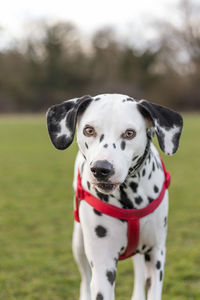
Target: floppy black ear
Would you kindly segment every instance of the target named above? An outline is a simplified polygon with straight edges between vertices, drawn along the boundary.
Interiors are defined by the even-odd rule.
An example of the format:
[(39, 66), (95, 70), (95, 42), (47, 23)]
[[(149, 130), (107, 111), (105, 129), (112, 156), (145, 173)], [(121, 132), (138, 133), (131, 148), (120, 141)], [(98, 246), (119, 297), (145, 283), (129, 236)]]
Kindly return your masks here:
[(154, 104), (145, 100), (141, 100), (138, 104), (139, 110), (145, 118), (151, 121), (156, 133), (161, 150), (166, 154), (170, 155), (174, 154), (177, 150), (179, 146), (179, 140), (181, 135), (183, 124), (183, 120), (180, 114), (172, 110), (162, 106)]
[(57, 149), (62, 150), (66, 149), (72, 142), (74, 137), (76, 126), (77, 117), (79, 113), (83, 112), (92, 100), (92, 97), (88, 96), (85, 96), (81, 98), (77, 98), (69, 100), (57, 105), (51, 106), (47, 112), (47, 125), (50, 138), (53, 144)]

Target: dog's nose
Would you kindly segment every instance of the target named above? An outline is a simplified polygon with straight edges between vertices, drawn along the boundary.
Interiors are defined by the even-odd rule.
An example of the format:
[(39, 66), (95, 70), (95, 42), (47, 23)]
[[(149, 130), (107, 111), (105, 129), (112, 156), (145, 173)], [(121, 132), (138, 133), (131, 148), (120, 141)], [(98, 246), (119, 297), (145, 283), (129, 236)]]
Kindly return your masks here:
[(95, 162), (91, 168), (91, 171), (96, 179), (101, 180), (106, 180), (111, 176), (114, 174), (114, 170), (113, 165), (106, 160), (99, 160)]

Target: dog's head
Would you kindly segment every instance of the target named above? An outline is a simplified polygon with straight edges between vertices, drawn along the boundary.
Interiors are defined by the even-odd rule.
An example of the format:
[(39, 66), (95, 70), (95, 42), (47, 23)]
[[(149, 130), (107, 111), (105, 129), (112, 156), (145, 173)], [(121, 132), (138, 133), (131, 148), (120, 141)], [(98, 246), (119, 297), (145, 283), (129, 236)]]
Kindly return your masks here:
[(104, 193), (108, 193), (124, 182), (128, 174), (130, 167), (134, 167), (143, 156), (148, 143), (149, 133), (155, 132), (161, 149), (165, 154), (172, 155), (177, 151), (183, 124), (182, 117), (177, 113), (164, 107), (152, 103), (145, 100), (137, 101), (127, 96), (116, 94), (107, 94), (94, 97), (87, 96), (70, 100), (54, 106), (49, 109), (47, 113), (47, 122), (49, 134), (52, 142), (57, 149), (64, 150), (72, 143), (74, 137), (76, 126), (77, 128), (77, 140), (79, 148), (86, 162), (86, 166), (90, 175), (90, 182), (100, 191)]

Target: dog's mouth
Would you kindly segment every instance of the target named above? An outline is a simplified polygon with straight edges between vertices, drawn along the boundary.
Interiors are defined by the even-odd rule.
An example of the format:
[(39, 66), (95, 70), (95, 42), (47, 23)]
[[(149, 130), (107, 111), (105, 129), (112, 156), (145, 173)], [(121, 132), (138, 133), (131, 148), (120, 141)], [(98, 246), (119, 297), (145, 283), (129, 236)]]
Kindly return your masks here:
[(106, 192), (107, 193), (112, 191), (119, 187), (120, 184), (119, 183), (115, 183), (105, 182), (107, 183), (103, 182), (99, 182), (101, 183), (97, 183), (93, 185), (100, 191)]

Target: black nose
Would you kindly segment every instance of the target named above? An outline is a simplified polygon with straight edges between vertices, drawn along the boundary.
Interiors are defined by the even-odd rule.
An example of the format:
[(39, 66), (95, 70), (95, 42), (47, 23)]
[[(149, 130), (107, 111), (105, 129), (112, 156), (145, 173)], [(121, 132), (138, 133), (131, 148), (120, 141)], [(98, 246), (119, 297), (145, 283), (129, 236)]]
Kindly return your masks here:
[(111, 176), (114, 174), (114, 169), (112, 164), (105, 160), (99, 160), (95, 162), (91, 168), (91, 172), (93, 173), (94, 177), (98, 179), (99, 180), (106, 180)]

